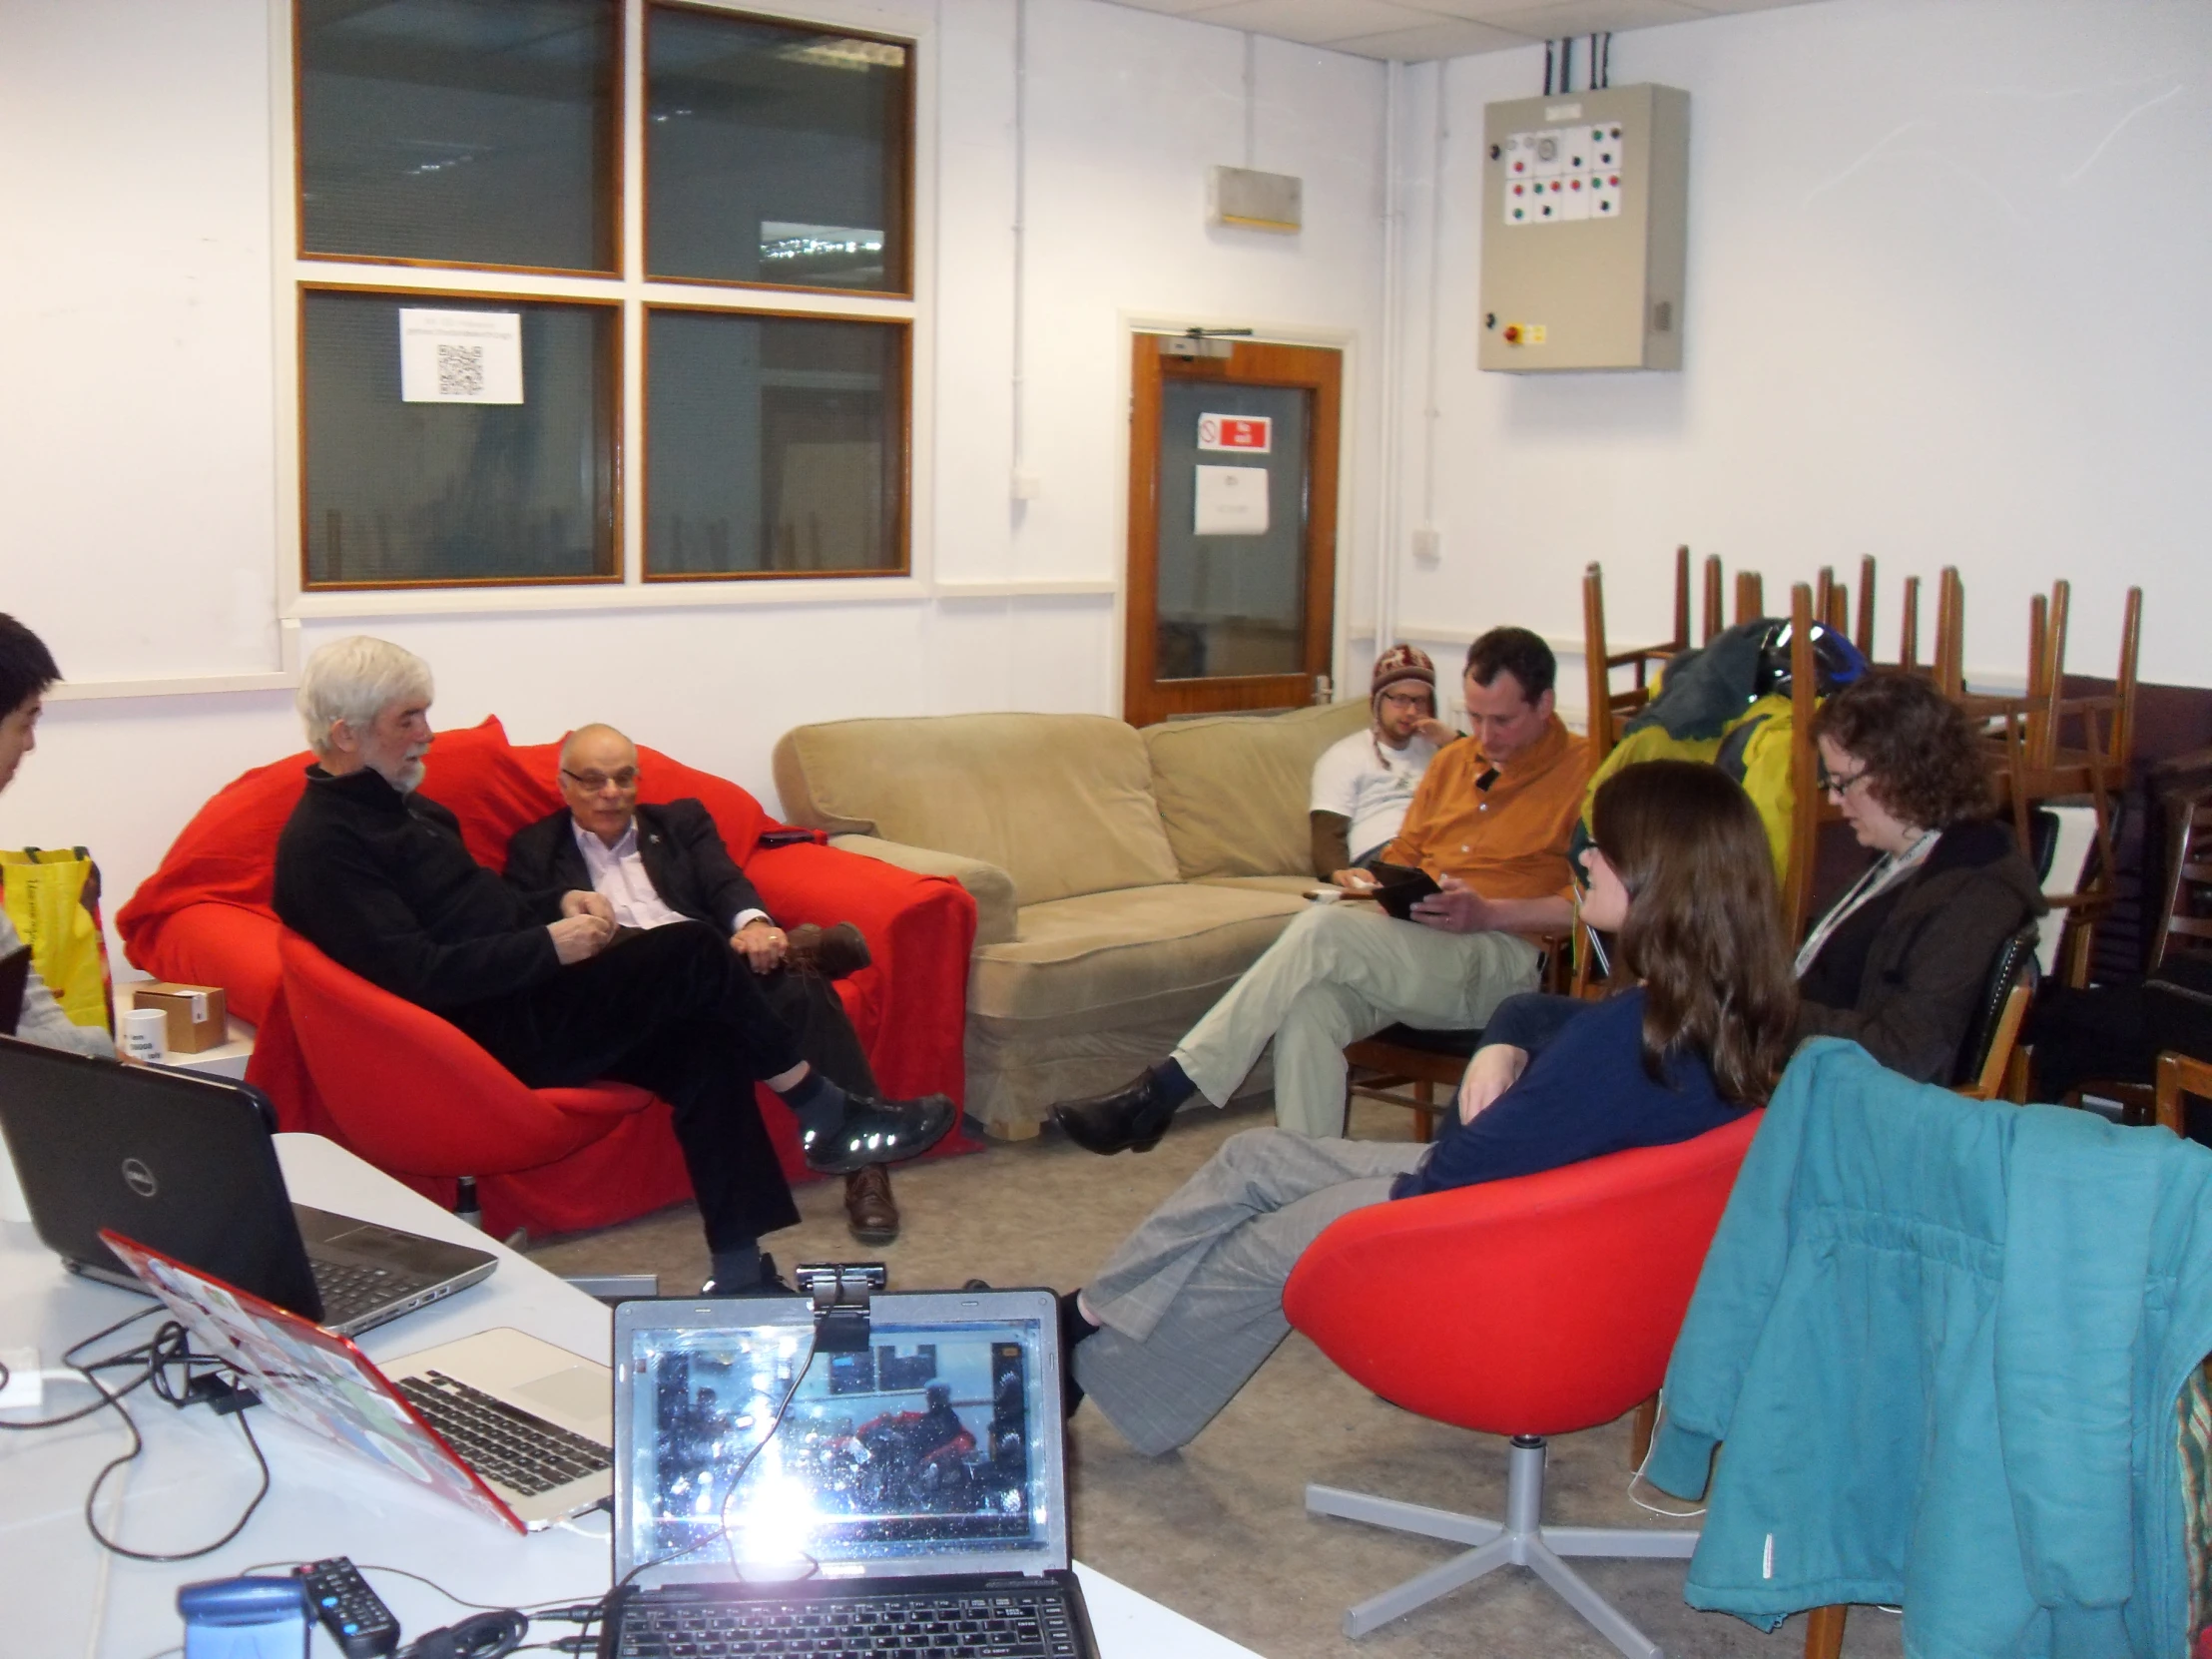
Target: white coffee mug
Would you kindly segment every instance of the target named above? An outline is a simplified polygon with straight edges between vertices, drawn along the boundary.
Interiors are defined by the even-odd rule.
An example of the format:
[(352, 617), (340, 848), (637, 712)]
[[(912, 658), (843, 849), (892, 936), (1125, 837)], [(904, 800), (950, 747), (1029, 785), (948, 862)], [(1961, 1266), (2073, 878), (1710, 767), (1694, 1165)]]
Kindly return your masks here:
[(168, 1015), (166, 1011), (158, 1008), (135, 1008), (123, 1015), (123, 1051), (129, 1058), (154, 1063), (164, 1063), (168, 1057), (167, 1042)]

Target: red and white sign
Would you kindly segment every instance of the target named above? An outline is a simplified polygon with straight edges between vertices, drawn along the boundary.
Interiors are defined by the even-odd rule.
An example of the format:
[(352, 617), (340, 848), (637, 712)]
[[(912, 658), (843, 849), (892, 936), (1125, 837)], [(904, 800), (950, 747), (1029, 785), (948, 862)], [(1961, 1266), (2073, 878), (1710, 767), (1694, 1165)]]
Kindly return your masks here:
[(1202, 451), (1230, 451), (1265, 454), (1272, 450), (1272, 417), (1204, 413), (1199, 416), (1197, 446)]

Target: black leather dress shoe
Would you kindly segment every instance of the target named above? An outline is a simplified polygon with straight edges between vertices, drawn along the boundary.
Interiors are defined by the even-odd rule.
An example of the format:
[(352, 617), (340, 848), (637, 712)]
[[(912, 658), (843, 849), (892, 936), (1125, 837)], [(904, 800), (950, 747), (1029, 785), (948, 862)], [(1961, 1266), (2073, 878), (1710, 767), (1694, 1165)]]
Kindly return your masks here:
[(804, 1129), (800, 1140), (808, 1167), (825, 1174), (846, 1174), (871, 1165), (895, 1163), (916, 1157), (941, 1140), (957, 1122), (958, 1110), (946, 1095), (932, 1094), (910, 1101), (883, 1101), (860, 1095), (848, 1095), (842, 1122), (827, 1134)]
[(725, 1287), (712, 1277), (702, 1285), (699, 1293), (701, 1297), (762, 1296), (792, 1297), (798, 1294), (782, 1277), (772, 1253), (760, 1252), (760, 1277), (752, 1283), (735, 1287)]
[(1091, 1152), (1110, 1155), (1126, 1150), (1140, 1153), (1151, 1150), (1165, 1133), (1183, 1099), (1171, 1098), (1163, 1088), (1157, 1072), (1148, 1070), (1143, 1076), (1115, 1093), (1055, 1105), (1049, 1115), (1076, 1144)]

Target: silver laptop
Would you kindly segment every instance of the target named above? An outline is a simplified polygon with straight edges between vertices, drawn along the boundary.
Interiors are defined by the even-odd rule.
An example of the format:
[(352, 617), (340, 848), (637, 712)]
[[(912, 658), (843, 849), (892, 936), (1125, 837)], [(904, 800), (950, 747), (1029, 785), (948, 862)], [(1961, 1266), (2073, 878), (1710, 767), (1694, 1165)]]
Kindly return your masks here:
[(117, 1259), (185, 1324), (198, 1351), (226, 1364), (235, 1382), (252, 1390), (270, 1410), (396, 1474), (519, 1531), (536, 1530), (605, 1501), (610, 1485), (611, 1379), (608, 1367), (510, 1328), (493, 1329), (377, 1367), (349, 1340), (111, 1229), (101, 1237)]
[(290, 1203), (273, 1144), (276, 1116), (265, 1095), (243, 1082), (180, 1070), (86, 1057), (0, 1036), (0, 1127), (34, 1228), (72, 1271), (132, 1290), (142, 1289), (98, 1237), (108, 1227), (342, 1335), (355, 1335), (487, 1278), (497, 1264), (489, 1252)]
[(827, 1313), (797, 1297), (623, 1303), (616, 1311), (614, 1564), (617, 1582), (599, 1649), (602, 1659), (665, 1654), (958, 1652), (1083, 1659), (1095, 1652), (1079, 1586), (1070, 1567), (1056, 1312), (1050, 1292), (873, 1293)]

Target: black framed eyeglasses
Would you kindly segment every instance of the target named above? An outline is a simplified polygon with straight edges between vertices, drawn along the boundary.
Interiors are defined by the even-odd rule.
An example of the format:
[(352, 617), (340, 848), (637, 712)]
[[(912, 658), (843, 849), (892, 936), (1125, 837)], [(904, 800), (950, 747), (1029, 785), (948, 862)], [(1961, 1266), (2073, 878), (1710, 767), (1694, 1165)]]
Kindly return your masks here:
[(1822, 792), (1835, 795), (1840, 799), (1847, 798), (1852, 790), (1867, 778), (1871, 769), (1864, 767), (1846, 776), (1838, 777), (1822, 766), (1818, 770), (1817, 785)]
[(611, 774), (600, 774), (595, 772), (577, 773), (565, 768), (560, 769), (561, 775), (589, 793), (597, 794), (611, 784), (623, 791), (633, 789), (638, 782), (639, 772), (635, 766), (622, 768)]

